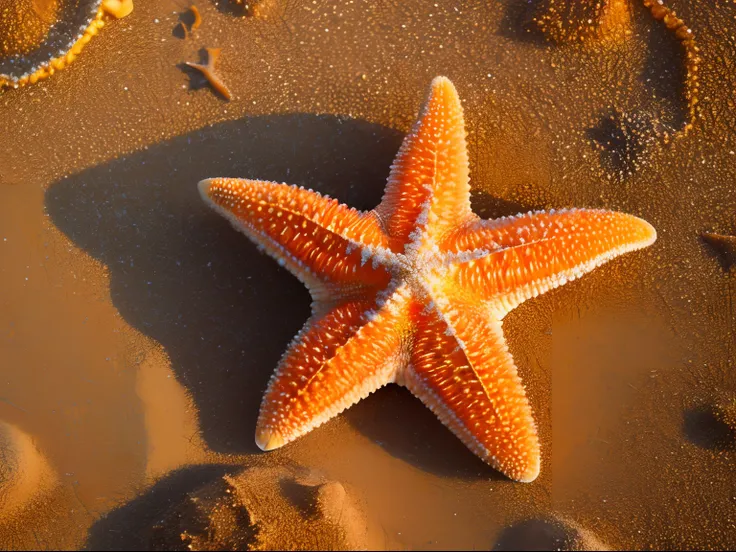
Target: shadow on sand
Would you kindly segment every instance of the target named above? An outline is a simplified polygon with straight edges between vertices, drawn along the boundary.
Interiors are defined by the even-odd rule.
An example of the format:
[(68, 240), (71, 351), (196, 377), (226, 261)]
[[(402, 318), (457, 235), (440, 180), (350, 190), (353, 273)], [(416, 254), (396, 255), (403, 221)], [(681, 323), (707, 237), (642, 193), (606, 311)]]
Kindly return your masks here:
[(150, 550), (154, 528), (175, 508), (185, 503), (188, 495), (198, 489), (240, 469), (229, 466), (212, 464), (195, 466), (174, 471), (159, 481), (143, 495), (112, 511), (95, 523), (90, 530), (85, 550)]
[(203, 203), (195, 186), (199, 180), (214, 176), (252, 177), (307, 186), (363, 209), (379, 203), (388, 167), (402, 140), (398, 132), (360, 122), (305, 115), (258, 117), (220, 124), (182, 136), (84, 171), (53, 184), (46, 194), (46, 208), (54, 223), (77, 244), (110, 268), (112, 301), (127, 322), (165, 346), (178, 378), (189, 390), (198, 407), (203, 436), (214, 451), (239, 454), (257, 452), (252, 435), (262, 394), (283, 350), (310, 314), (310, 296), (301, 284)]
[[(402, 133), (369, 123), (326, 116), (295, 114), (251, 118), (219, 124), (161, 143), (63, 179), (48, 188), (45, 206), (54, 223), (80, 246), (111, 269), (111, 300), (127, 322), (165, 346), (179, 380), (187, 387), (198, 407), (203, 436), (212, 451), (242, 454), (257, 453), (253, 433), (263, 391), (285, 347), (310, 314), (310, 299), (305, 287), (202, 203), (195, 185), (201, 179), (213, 176), (250, 177), (302, 185), (332, 196), (359, 209), (372, 209), (380, 200), (391, 163), (401, 143)], [(428, 471), (462, 477), (494, 477), (496, 472), (475, 458), (428, 410), (403, 390), (392, 386), (346, 412), (347, 419), (370, 439), (381, 442), (390, 453)], [(475, 208), (482, 216), (512, 214), (525, 209), (484, 196), (474, 198)]]
[(548, 550), (569, 550), (575, 542), (575, 531), (552, 518), (527, 519), (503, 530), (492, 550), (507, 551)]
[(719, 420), (712, 407), (705, 405), (699, 405), (688, 409), (684, 412), (683, 419), (683, 431), (686, 437), (690, 442), (703, 449), (714, 451), (727, 451), (734, 450), (734, 439), (736, 436), (731, 428), (726, 425), (723, 421)]
[(537, 29), (532, 20), (537, 5), (540, 4), (540, 0), (512, 0), (506, 3), (503, 15), (497, 32), (503, 37), (525, 43), (543, 46), (547, 44), (546, 40), (542, 33)]

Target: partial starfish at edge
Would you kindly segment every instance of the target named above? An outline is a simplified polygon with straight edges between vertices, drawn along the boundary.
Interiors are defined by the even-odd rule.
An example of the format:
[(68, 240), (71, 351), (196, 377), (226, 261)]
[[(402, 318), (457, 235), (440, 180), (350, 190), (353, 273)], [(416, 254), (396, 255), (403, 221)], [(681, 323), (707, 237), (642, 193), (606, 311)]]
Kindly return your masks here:
[(463, 113), (458, 94), (450, 81), (440, 76), (433, 81), (428, 100), (415, 127), (405, 140), (391, 169), (383, 201), (374, 211), (360, 212), (311, 190), (271, 182), (222, 178), (207, 179), (198, 184), (204, 200), (308, 286), (313, 299), (312, 316), (285, 352), (263, 398), (256, 430), (256, 442), (262, 450), (273, 450), (310, 431), (389, 382), (406, 386), (479, 457), (514, 480), (533, 481), (540, 471), (540, 448), (535, 424), (525, 391), (503, 336), (501, 322), (507, 313), (522, 302), (576, 278), (620, 254), (648, 246), (656, 240), (655, 228), (639, 218), (618, 212), (578, 209), (531, 213), (485, 221), (471, 211), (468, 161)]

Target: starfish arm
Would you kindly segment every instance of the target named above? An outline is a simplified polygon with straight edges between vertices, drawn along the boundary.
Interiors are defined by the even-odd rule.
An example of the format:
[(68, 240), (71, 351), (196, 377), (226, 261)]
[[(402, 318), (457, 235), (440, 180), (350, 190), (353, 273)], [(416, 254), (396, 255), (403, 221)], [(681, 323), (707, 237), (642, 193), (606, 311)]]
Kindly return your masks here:
[(284, 445), (327, 421), (382, 386), (393, 381), (396, 373), (405, 363), (404, 345), (408, 331), (406, 324), (409, 299), (408, 294), (397, 293), (375, 311), (376, 302), (364, 301), (349, 302), (335, 307), (323, 315), (310, 320), (296, 337), (285, 354), (269, 384), (261, 405), (256, 431), (256, 442), (262, 450), (271, 450)]
[(383, 199), (376, 211), (391, 237), (394, 250), (400, 252), (410, 243), (425, 242), (427, 236), (436, 238), (461, 221), (475, 217), (470, 207), (468, 158), (466, 145), (463, 112), (457, 92), (451, 82), (442, 76), (433, 80), (428, 100), (417, 123), (405, 139), (390, 172), (388, 183)]
[(520, 303), (577, 278), (619, 255), (651, 245), (656, 240), (656, 232), (650, 224), (639, 218), (622, 213), (600, 210), (573, 209), (571, 210), (529, 213), (501, 219), (471, 223), (452, 237), (453, 243), (445, 245), (456, 250), (456, 257), (470, 259), (452, 266), (453, 278), (456, 285), (474, 294), (482, 300), (495, 301), (499, 308), (497, 315), (501, 318)]
[(224, 178), (203, 180), (199, 185), (203, 199), (241, 231), (300, 279), (309, 289), (316, 301), (327, 301), (329, 293), (342, 289), (386, 286), (390, 278), (387, 271), (376, 263), (366, 263), (367, 259), (387, 248), (388, 242), (375, 216), (352, 209), (316, 192), (293, 186), (262, 181)]
[(505, 342), (500, 324), (483, 308), (458, 300), (441, 299), (433, 302), (431, 307), (418, 311), (414, 344), (410, 365), (402, 374), (402, 383), (434, 412), (442, 422), (466, 444), (480, 458), (512, 479), (527, 482), (534, 480), (540, 471), (540, 454), (536, 428), (525, 391)]

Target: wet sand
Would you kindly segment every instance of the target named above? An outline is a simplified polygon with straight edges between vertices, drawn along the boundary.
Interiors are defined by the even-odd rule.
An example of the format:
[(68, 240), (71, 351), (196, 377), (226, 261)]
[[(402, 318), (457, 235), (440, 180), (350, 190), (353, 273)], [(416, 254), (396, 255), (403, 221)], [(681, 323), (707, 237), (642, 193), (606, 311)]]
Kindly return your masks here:
[[(226, 4), (198, 2), (203, 24), (184, 40), (174, 31), (186, 3), (157, 0), (137, 3), (132, 15), (105, 26), (71, 66), (35, 86), (0, 92), (0, 276), (0, 420), (29, 436), (59, 481), (43, 502), (7, 515), (0, 522), (0, 548), (145, 548), (156, 521), (185, 497), (247, 467), (301, 466), (349, 488), (395, 546), (426, 549), (510, 547), (509, 530), (528, 520), (565, 519), (612, 548), (736, 547), (736, 459), (707, 407), (736, 393), (733, 278), (700, 233), (736, 234), (736, 143), (734, 4), (700, 1), (671, 3), (698, 38), (703, 60), (700, 81), (702, 117), (688, 136), (667, 145), (647, 141), (632, 171), (619, 147), (596, 149), (593, 144), (612, 107), (677, 128), (685, 119), (681, 52), (676, 41), (638, 4), (632, 9), (631, 35), (621, 43), (552, 45), (523, 30), (525, 2), (360, 2), (351, 4), (264, 0), (256, 17), (234, 16)], [(659, 230), (655, 246), (613, 261), (582, 279), (522, 305), (505, 319), (504, 329), (539, 424), (543, 455), (541, 476), (532, 484), (512, 483), (479, 461), (408, 392), (390, 385), (298, 441), (273, 453), (259, 453), (252, 438), (261, 395), (282, 351), (309, 315), (309, 297), (302, 285), (202, 204), (194, 185), (210, 176), (252, 177), (306, 185), (364, 210), (378, 204), (393, 157), (412, 122), (433, 76), (450, 76), (463, 99), (468, 127), (474, 210), (486, 218), (539, 208), (602, 207), (641, 215)], [(179, 65), (198, 60), (203, 47), (222, 47), (218, 70), (234, 97), (227, 103)]]

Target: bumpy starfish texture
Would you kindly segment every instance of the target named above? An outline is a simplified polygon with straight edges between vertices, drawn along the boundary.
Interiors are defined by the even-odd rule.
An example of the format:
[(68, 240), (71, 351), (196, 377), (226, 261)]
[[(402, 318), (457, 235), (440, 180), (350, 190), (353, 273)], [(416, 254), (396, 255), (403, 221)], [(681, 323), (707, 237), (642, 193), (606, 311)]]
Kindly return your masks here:
[(462, 108), (456, 90), (448, 79), (438, 76), (432, 84), (429, 98), (416, 126), (406, 138), (391, 169), (384, 198), (374, 211), (360, 212), (310, 190), (270, 182), (222, 178), (203, 180), (199, 186), (203, 199), (307, 285), (313, 297), (312, 317), (289, 346), (268, 386), (260, 409), (255, 441), (264, 451), (280, 447), (313, 429), (389, 382), (404, 385), (430, 408), (476, 455), (508, 476), (518, 481), (533, 481), (540, 471), (540, 449), (535, 424), (525, 391), (503, 337), (501, 319), (523, 301), (572, 280), (619, 254), (648, 246), (656, 239), (656, 231), (645, 221), (623, 213), (580, 209), (532, 213), (483, 221), (471, 211), (468, 161)]

